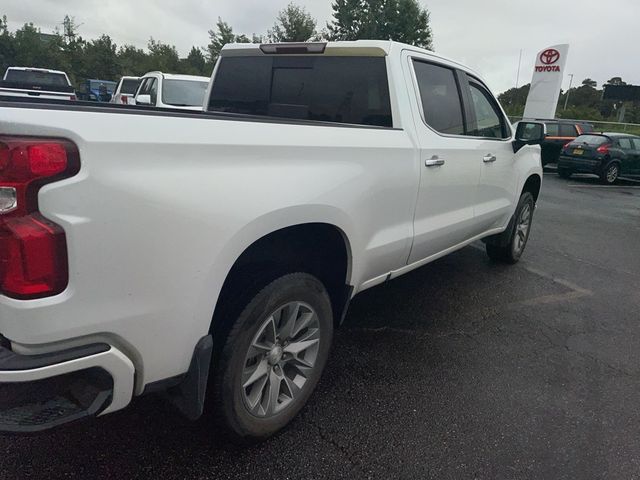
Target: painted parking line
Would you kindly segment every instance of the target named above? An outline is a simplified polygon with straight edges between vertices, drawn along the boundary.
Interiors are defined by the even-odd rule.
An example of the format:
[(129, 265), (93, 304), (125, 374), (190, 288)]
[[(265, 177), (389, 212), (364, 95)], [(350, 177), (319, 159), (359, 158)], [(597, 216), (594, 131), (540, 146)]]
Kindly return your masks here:
[(640, 185), (636, 186), (613, 185), (599, 185), (577, 184), (569, 184), (566, 186), (570, 187), (579, 188), (601, 188), (624, 189), (640, 189)]

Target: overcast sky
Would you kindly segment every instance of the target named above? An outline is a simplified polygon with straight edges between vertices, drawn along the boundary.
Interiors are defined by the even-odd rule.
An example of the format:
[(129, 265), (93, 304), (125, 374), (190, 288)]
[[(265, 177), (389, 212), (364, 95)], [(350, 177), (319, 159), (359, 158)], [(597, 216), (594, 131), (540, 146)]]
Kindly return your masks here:
[[(430, 11), (436, 52), (464, 63), (481, 73), (494, 91), (499, 92), (515, 86), (519, 52), (523, 50), (519, 85), (530, 82), (536, 52), (550, 45), (561, 43), (570, 43), (567, 72), (575, 74), (574, 84), (589, 76), (600, 84), (614, 76), (620, 76), (629, 83), (640, 85), (640, 63), (638, 56), (640, 33), (640, 2), (636, 0), (493, 0), (420, 0)], [(218, 16), (229, 22), (237, 33), (262, 34), (273, 24), (276, 14), (289, 0), (13, 0), (0, 0), (0, 14), (7, 14), (10, 29), (14, 30), (26, 22), (32, 22), (46, 33), (61, 25), (65, 13), (75, 17), (81, 35), (87, 40), (106, 32), (118, 45), (128, 43), (144, 48), (150, 37), (175, 45), (183, 57), (193, 45), (205, 47), (208, 42), (208, 30), (214, 27)], [(330, 0), (295, 0), (303, 6), (324, 26), (331, 15)], [(567, 89), (569, 81), (567, 76), (564, 85)]]

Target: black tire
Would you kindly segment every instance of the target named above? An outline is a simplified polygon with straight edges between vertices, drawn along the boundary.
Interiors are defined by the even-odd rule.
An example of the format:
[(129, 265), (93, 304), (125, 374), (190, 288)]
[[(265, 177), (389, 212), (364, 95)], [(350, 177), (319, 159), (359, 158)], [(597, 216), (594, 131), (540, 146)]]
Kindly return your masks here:
[(608, 164), (602, 171), (600, 175), (600, 179), (601, 183), (607, 185), (611, 185), (615, 184), (619, 177), (620, 169), (620, 165), (617, 161), (613, 161)]
[(558, 174), (561, 178), (566, 179), (567, 179), (571, 178), (572, 172), (572, 171), (566, 168), (558, 168)]
[[(276, 433), (284, 427), (298, 414), (309, 398), (320, 378), (328, 357), (333, 333), (333, 318), (331, 302), (324, 286), (316, 277), (306, 273), (290, 273), (282, 276), (270, 282), (256, 293), (246, 305), (233, 325), (225, 341), (214, 376), (212, 389), (216, 406), (216, 417), (218, 422), (235, 441), (249, 442), (263, 440)], [(260, 417), (253, 414), (247, 406), (241, 382), (247, 359), (246, 355), (253, 340), (266, 319), (275, 311), (291, 302), (303, 302), (311, 307), (317, 316), (320, 333), (320, 339), (314, 366), (298, 396), (280, 411), (269, 417)]]
[[(486, 243), (486, 250), (487, 254), (492, 261), (503, 263), (514, 264), (518, 262), (522, 255), (529, 237), (535, 206), (534, 198), (530, 192), (524, 192), (521, 196), (513, 218), (514, 224), (507, 243), (505, 245), (501, 245), (490, 243)], [(519, 232), (518, 227), (521, 217), (527, 207), (529, 210), (529, 224), (523, 239), (520, 235), (521, 245), (518, 241)]]

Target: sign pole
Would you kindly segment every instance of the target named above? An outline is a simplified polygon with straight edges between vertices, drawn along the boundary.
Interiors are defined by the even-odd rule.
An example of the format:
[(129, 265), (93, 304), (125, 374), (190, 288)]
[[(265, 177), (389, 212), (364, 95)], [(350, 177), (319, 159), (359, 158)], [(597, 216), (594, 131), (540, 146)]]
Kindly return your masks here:
[(574, 74), (568, 74), (568, 75), (570, 78), (570, 82), (565, 99), (565, 102), (563, 110), (566, 110), (567, 108), (569, 98), (570, 94), (570, 90), (572, 86), (572, 82), (573, 80)]

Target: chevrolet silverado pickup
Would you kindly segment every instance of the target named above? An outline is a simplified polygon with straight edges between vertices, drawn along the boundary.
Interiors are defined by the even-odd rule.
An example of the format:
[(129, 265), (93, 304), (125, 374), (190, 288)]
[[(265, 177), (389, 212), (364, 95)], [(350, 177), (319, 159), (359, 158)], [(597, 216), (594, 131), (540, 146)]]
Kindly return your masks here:
[(206, 405), (216, 426), (241, 439), (263, 439), (281, 429), (299, 412), (315, 388), (328, 358), (333, 332), (343, 321), (350, 300), (358, 293), (399, 276), (482, 239), (492, 260), (515, 264), (521, 256), (528, 240), (542, 179), (539, 145), (545, 135), (542, 123), (520, 122), (514, 133), (502, 108), (477, 72), (419, 48), (384, 40), (328, 43), (227, 45), (217, 63), (201, 111), (72, 102), (3, 99), (0, 117), (0, 431), (20, 432), (42, 430), (89, 416), (101, 416), (124, 408), (138, 395), (159, 391), (189, 418), (198, 419)]
[(61, 71), (37, 68), (19, 67), (9, 67), (6, 71), (2, 81), (0, 81), (0, 96), (6, 96), (29, 97), (43, 99), (76, 100), (76, 96), (75, 91), (69, 80), (68, 76)]

